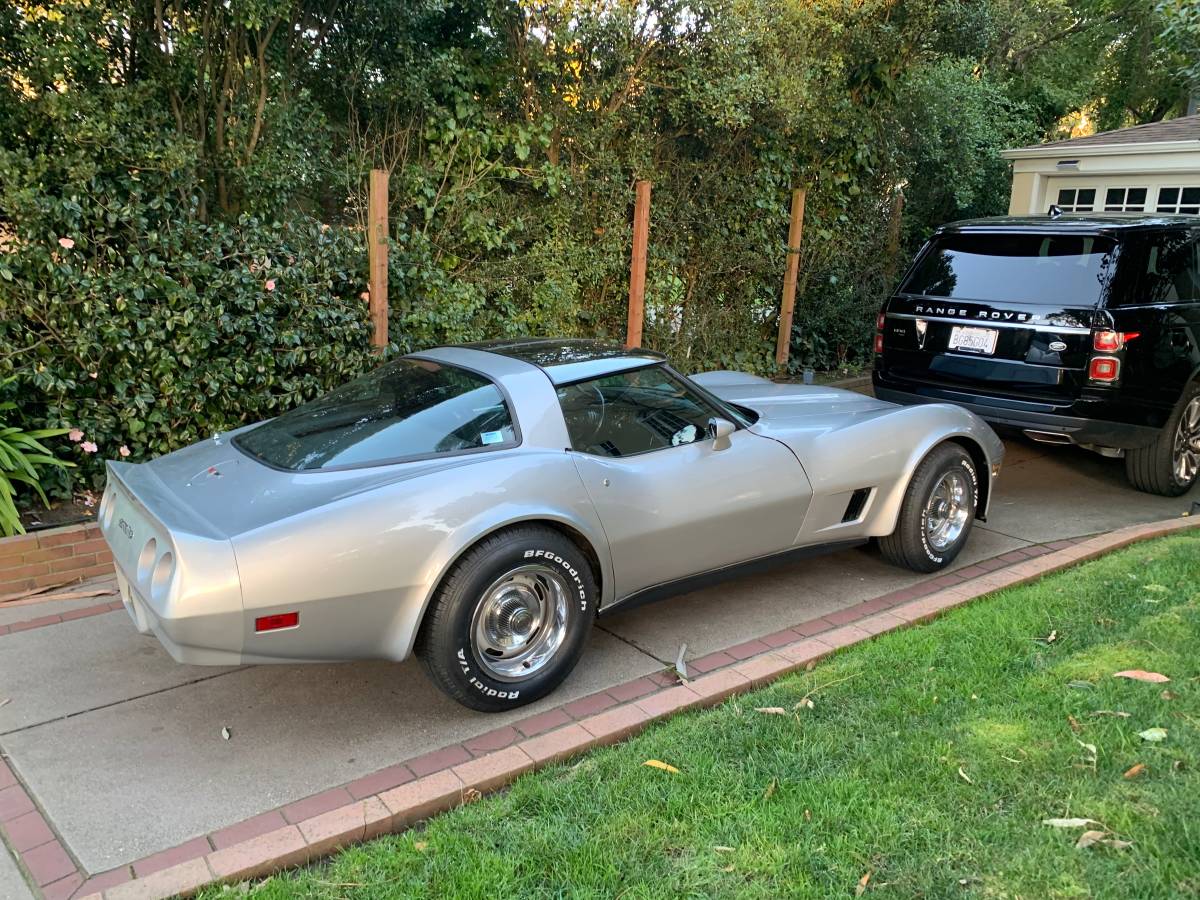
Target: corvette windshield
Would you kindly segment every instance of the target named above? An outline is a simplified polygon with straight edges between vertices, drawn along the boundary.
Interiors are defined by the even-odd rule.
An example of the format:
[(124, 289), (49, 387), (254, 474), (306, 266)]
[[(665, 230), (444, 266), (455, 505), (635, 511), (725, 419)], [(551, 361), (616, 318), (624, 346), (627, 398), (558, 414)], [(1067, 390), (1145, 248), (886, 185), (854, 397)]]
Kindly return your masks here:
[(236, 437), (233, 443), (246, 453), (274, 467), (297, 471), (372, 465), (412, 458), (515, 445), (516, 434), (511, 414), (500, 390), (482, 375), (423, 359), (405, 358), (393, 362)]

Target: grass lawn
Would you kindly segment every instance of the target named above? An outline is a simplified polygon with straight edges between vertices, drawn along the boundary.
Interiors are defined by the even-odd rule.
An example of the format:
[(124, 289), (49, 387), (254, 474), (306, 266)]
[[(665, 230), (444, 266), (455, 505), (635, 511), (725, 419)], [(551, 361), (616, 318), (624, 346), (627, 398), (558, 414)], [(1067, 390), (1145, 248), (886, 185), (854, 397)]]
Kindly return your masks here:
[[(799, 897), (1154, 897), (1200, 895), (1200, 535), (1185, 535), (1137, 545), (1100, 560), (968, 606), (929, 625), (889, 634), (715, 709), (675, 717), (629, 742), (523, 777), (509, 790), (434, 819), (426, 828), (349, 849), (326, 864), (283, 874), (252, 886), (255, 897)], [(1074, 844), (1088, 828), (1133, 845), (1124, 849), (1101, 843), (1079, 850)], [(1127, 668), (1168, 674), (1168, 685), (1112, 677)], [(1051, 817), (1082, 817), (1102, 824), (1062, 828), (1041, 824)], [(1159, 726), (1167, 738), (1153, 743), (1138, 733)], [(642, 765), (652, 758), (676, 766), (677, 774)], [(785, 715), (756, 712), (755, 707), (783, 707)]]

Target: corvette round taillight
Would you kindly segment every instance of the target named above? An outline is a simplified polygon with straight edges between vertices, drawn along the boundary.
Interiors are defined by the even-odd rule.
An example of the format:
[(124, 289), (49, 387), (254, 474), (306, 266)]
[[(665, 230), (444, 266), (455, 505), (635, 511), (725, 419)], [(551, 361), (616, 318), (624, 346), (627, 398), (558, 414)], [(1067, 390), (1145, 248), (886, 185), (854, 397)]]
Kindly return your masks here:
[(151, 575), (153, 567), (157, 557), (157, 543), (155, 538), (152, 537), (146, 541), (138, 558), (137, 565), (137, 580), (139, 584), (145, 584), (149, 579)]
[(156, 600), (163, 600), (168, 592), (175, 567), (173, 553), (168, 550), (161, 555), (154, 566), (150, 587), (151, 597)]

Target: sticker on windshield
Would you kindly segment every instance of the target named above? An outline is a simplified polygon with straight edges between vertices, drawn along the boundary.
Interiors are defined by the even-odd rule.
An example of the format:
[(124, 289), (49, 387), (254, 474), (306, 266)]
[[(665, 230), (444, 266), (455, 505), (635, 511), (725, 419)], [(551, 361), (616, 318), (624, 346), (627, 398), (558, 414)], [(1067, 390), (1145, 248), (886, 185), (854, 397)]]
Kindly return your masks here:
[(480, 433), (480, 438), (483, 445), (489, 445), (503, 442), (503, 435), (502, 431), (489, 431)]

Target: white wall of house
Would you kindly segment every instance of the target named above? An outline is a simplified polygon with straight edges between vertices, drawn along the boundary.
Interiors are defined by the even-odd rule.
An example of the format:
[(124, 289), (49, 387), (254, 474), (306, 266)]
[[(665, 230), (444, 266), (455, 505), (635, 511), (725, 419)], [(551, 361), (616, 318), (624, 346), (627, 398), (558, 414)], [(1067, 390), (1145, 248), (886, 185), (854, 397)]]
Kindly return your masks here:
[[(1052, 146), (1005, 150), (1002, 155), (1013, 162), (1013, 177), (1009, 211), (1010, 215), (1041, 215), (1047, 212), (1051, 204), (1059, 204), (1067, 211), (1109, 214), (1172, 212), (1200, 213), (1200, 140), (1152, 143), (1078, 147)], [(1125, 201), (1120, 209), (1105, 211), (1110, 199)], [(1146, 190), (1141, 209), (1137, 209), (1141, 189)], [(1109, 190), (1120, 192), (1110, 197)]]

